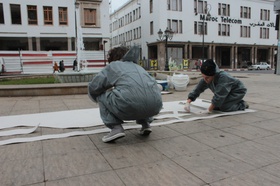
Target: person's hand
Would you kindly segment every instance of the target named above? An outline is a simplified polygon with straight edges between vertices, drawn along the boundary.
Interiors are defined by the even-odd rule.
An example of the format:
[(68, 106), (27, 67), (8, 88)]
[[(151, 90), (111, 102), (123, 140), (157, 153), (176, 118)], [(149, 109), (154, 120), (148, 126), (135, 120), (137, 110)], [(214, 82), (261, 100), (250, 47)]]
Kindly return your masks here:
[(212, 112), (207, 109), (208, 110), (203, 110), (197, 113), (200, 114), (211, 114)]
[(184, 108), (185, 111), (189, 113), (190, 111), (190, 103), (188, 102), (186, 102)]

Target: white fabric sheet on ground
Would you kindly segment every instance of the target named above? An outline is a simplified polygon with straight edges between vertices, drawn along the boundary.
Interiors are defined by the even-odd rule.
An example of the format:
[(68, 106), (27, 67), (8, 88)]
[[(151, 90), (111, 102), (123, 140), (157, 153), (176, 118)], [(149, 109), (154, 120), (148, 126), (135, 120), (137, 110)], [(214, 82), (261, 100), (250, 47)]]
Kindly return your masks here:
[[(93, 109), (88, 109), (65, 111), (45, 113), (35, 114), (22, 115), (10, 116), (4, 116), (0, 117), (0, 129), (5, 129), (24, 126), (34, 126), (30, 129), (20, 129), (0, 131), (0, 134), (3, 136), (24, 134), (28, 134), (34, 132), (37, 128), (40, 122), (40, 127), (61, 128), (76, 128), (91, 127), (103, 125), (103, 123), (100, 117), (98, 108)], [(192, 103), (191, 109), (191, 113), (186, 113), (184, 109), (183, 101), (165, 102), (163, 104), (163, 108), (158, 116), (154, 118), (158, 121), (153, 123), (152, 122), (152, 126), (157, 126), (170, 124), (180, 122), (184, 122), (205, 119), (213, 118), (222, 116), (231, 115), (242, 114), (250, 112), (255, 112), (254, 110), (248, 109), (244, 111), (226, 112), (216, 112), (209, 115), (208, 114), (204, 115), (198, 113), (205, 110), (209, 107), (210, 103), (208, 100), (197, 99), (196, 101)], [(0, 141), (0, 145), (5, 145), (15, 143), (28, 142), (35, 141), (58, 138), (63, 138), (73, 136), (94, 134), (98, 133), (109, 132), (109, 129), (105, 128), (88, 131), (76, 131), (68, 133), (57, 134), (49, 135), (45, 135), (32, 137), (18, 138), (14, 138)], [(142, 125), (137, 125), (127, 126), (123, 125), (125, 129), (131, 129), (140, 128)], [(160, 120), (169, 118), (169, 120), (164, 122), (160, 121)]]

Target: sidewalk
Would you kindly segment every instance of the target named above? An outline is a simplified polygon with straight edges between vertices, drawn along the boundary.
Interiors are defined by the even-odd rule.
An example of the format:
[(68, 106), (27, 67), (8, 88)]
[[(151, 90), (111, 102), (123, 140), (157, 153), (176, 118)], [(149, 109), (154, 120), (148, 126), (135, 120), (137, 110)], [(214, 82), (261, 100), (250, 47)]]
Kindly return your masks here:
[[(126, 137), (119, 140), (112, 144), (104, 144), (101, 139), (104, 134), (89, 135), (41, 141), (0, 146), (0, 185), (59, 186), (74, 186), (78, 185), (87, 186), (92, 185), (97, 186), (101, 185), (128, 186), (136, 185), (155, 186), (268, 186), (280, 185), (280, 98), (280, 76), (273, 74), (261, 74), (231, 73), (243, 81), (248, 90), (245, 100), (249, 103), (251, 109), (257, 110), (257, 112), (232, 116), (220, 117), (207, 120), (201, 120), (155, 127), (149, 137), (145, 138), (138, 135), (136, 130), (126, 130)], [(0, 116), (48, 112), (80, 109), (95, 108), (99, 106), (91, 101), (85, 93), (80, 95), (25, 97), (0, 97)], [(196, 85), (189, 85), (186, 91), (163, 95), (163, 101), (185, 100), (189, 92)], [(40, 128), (37, 132), (44, 134), (52, 134), (71, 131), (75, 129), (58, 129)], [(212, 93), (208, 90), (199, 98), (206, 99), (211, 99)], [(82, 128), (79, 130), (91, 130), (88, 128)], [(8, 138), (1, 137), (0, 141)]]

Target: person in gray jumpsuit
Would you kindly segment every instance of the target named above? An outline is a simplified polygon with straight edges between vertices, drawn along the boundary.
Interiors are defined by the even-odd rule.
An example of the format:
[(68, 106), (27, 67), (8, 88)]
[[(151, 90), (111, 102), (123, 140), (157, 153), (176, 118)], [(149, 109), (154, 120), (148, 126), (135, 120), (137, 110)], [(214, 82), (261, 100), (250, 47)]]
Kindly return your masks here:
[(189, 93), (187, 102), (188, 104), (196, 100), (197, 97), (208, 88), (214, 93), (214, 95), (211, 101), (211, 104), (206, 112), (206, 113), (210, 113), (214, 110), (219, 110), (225, 112), (235, 111), (240, 110), (244, 110), (249, 107), (248, 103), (243, 100), (247, 90), (244, 85), (241, 81), (233, 77), (226, 72), (222, 71), (221, 72), (215, 62), (211, 58), (203, 62), (201, 68), (202, 78), (194, 89)]
[(101, 118), (106, 126), (111, 129), (110, 133), (102, 138), (102, 142), (111, 142), (125, 136), (124, 130), (122, 124), (126, 120), (136, 120), (136, 123), (142, 125), (140, 132), (139, 130), (140, 135), (148, 135), (152, 132), (150, 124), (153, 120), (153, 116), (157, 115), (162, 108), (162, 101), (161, 92), (154, 77), (150, 76), (148, 72), (136, 63), (139, 56), (139, 47), (132, 47), (127, 53), (127, 48), (123, 47), (116, 47), (109, 51), (108, 56), (108, 60), (109, 64), (92, 79), (88, 86), (88, 94), (92, 101), (100, 103), (99, 104)]

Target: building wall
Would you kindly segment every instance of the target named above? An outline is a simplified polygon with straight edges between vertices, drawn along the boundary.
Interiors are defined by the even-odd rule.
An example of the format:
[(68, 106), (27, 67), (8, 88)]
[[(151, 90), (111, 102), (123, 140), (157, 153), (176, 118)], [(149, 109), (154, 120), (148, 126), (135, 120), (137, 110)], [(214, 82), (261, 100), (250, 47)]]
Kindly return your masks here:
[[(277, 48), (277, 31), (275, 31), (275, 19), (276, 15), (273, 10), (274, 0), (239, 0), (231, 1), (207, 0), (208, 8), (211, 15), (210, 20), (204, 20), (207, 25), (207, 33), (204, 34), (205, 54), (207, 58), (214, 58), (220, 66), (226, 66), (235, 68), (242, 63), (241, 59), (246, 53), (250, 58), (251, 63), (255, 63), (264, 58), (272, 63), (274, 62), (274, 52)], [(182, 0), (182, 11), (175, 11), (167, 10), (168, 0), (152, 0), (153, 4), (152, 13), (150, 13), (150, 1), (138, 0), (130, 0), (130, 1), (110, 15), (111, 23), (118, 20), (123, 16), (141, 6), (141, 19), (123, 26), (115, 30), (111, 30), (111, 37), (113, 38), (138, 26), (141, 25), (141, 39), (133, 40), (126, 44), (130, 45), (137, 43), (141, 45), (142, 53), (141, 57), (149, 58), (155, 55), (153, 51), (157, 52), (156, 56), (159, 62), (160, 68), (162, 69), (166, 60), (165, 53), (164, 41), (158, 41), (158, 35), (157, 33), (160, 28), (163, 32), (168, 27), (167, 22), (168, 19), (182, 21), (182, 33), (175, 33), (171, 41), (168, 41), (168, 56), (173, 55), (172, 48), (179, 51), (183, 48), (183, 57), (189, 59), (197, 58), (202, 56), (202, 52), (203, 34), (194, 34), (194, 21), (203, 22), (200, 13), (195, 14), (194, 7), (194, 1)], [(218, 3), (230, 4), (230, 16), (225, 16), (218, 15)], [(219, 24), (227, 24), (230, 28), (230, 36), (218, 36), (218, 30)], [(240, 6), (251, 7), (251, 19), (240, 17)], [(240, 26), (248, 26), (251, 30), (249, 38), (240, 37)], [(260, 12), (262, 8), (270, 11), (270, 18), (267, 22), (260, 19)], [(269, 39), (260, 39), (260, 28), (269, 28)], [(260, 56), (261, 50), (265, 50), (266, 57)], [(151, 23), (153, 21), (153, 33), (151, 34)], [(121, 43), (111, 45), (113, 47), (121, 44)], [(227, 57), (226, 62), (221, 61)], [(176, 56), (171, 56), (175, 58)]]
[[(23, 50), (41, 50), (40, 43), (45, 41), (58, 42), (63, 46), (53, 50), (75, 50), (75, 40), (77, 33), (75, 32), (80, 30), (83, 40), (90, 43), (97, 42), (98, 50), (103, 50), (103, 45), (102, 47), (103, 40), (109, 40), (109, 17), (108, 13), (109, 9), (109, 5), (108, 0), (89, 0), (85, 1), (67, 0), (52, 1), (46, 0), (8, 0), (10, 1), (0, 0), (3, 5), (4, 20), (4, 24), (0, 24), (0, 40), (8, 41), (19, 40), (22, 42), (29, 42), (28, 47)], [(76, 19), (78, 23), (82, 23), (83, 17), (83, 9), (83, 8), (92, 7), (97, 8), (98, 13), (97, 16), (98, 26), (93, 26), (76, 25)], [(21, 24), (16, 25), (11, 23), (11, 19), (10, 4), (15, 4), (20, 5), (21, 15)], [(28, 22), (27, 5), (32, 5), (37, 6), (37, 13), (38, 25), (29, 25)], [(45, 25), (44, 22), (43, 6), (48, 6), (52, 7), (53, 13), (53, 25)], [(61, 7), (67, 7), (68, 20), (67, 25), (59, 25), (59, 15), (58, 8)], [(75, 17), (75, 2), (79, 3), (78, 14), (76, 14), (81, 17)], [(81, 26), (81, 29), (76, 29), (80, 27)], [(32, 44), (32, 42), (37, 44)]]

